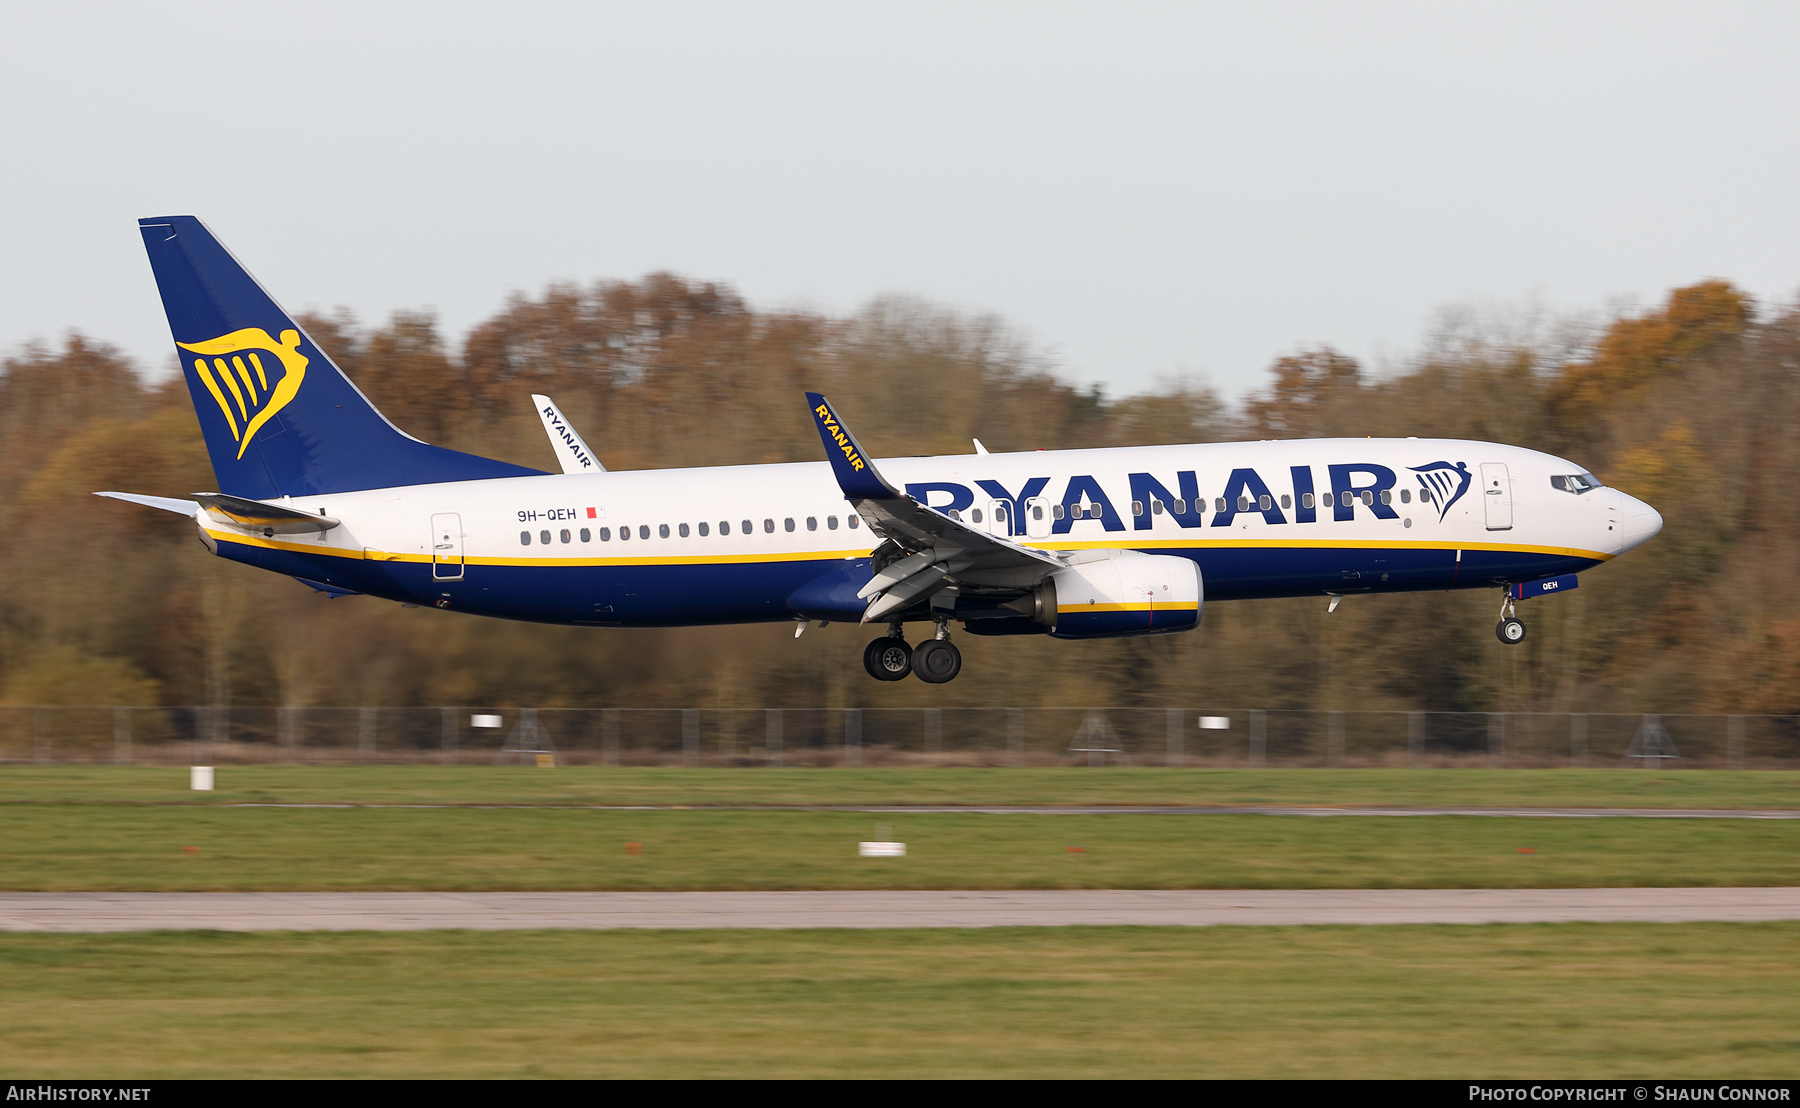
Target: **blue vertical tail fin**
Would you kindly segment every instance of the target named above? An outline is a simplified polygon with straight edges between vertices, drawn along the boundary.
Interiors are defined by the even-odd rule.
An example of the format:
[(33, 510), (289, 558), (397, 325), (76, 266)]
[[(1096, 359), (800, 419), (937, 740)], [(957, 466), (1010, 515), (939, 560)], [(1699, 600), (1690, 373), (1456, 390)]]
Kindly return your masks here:
[(177, 216), (140, 219), (140, 228), (221, 492), (256, 499), (538, 474), (543, 472), (426, 444), (393, 427), (196, 217)]

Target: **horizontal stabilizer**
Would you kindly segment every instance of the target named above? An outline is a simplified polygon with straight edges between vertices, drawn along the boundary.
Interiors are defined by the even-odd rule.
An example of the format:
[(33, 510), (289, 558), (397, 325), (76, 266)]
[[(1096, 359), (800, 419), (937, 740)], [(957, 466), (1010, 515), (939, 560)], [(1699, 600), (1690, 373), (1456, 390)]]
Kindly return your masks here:
[(321, 514), (310, 514), (296, 509), (269, 504), (221, 493), (197, 493), (192, 496), (212, 519), (218, 523), (271, 533), (289, 534), (311, 532), (322, 533), (340, 525), (339, 519)]
[(362, 595), (360, 592), (305, 578), (294, 578), (301, 583), (321, 593), (325, 594), (328, 599), (334, 599), (344, 596)]
[(200, 505), (191, 499), (180, 499), (112, 491), (100, 491), (94, 495), (138, 504), (176, 513), (192, 518), (200, 511)]

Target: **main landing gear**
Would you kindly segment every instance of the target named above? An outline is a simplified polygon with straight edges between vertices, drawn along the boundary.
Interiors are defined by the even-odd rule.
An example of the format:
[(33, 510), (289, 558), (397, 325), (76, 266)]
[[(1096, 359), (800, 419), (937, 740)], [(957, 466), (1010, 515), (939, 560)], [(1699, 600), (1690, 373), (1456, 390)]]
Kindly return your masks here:
[(889, 634), (871, 642), (865, 647), (863, 659), (866, 671), (875, 679), (885, 681), (899, 681), (911, 674), (928, 683), (938, 684), (950, 681), (959, 674), (962, 662), (960, 651), (950, 640), (947, 621), (938, 620), (936, 636), (910, 648), (904, 639), (902, 625), (897, 622), (890, 624)]
[(1502, 604), (1501, 618), (1496, 627), (1496, 635), (1501, 642), (1510, 645), (1516, 645), (1526, 637), (1526, 625), (1516, 617), (1516, 602), (1509, 592)]

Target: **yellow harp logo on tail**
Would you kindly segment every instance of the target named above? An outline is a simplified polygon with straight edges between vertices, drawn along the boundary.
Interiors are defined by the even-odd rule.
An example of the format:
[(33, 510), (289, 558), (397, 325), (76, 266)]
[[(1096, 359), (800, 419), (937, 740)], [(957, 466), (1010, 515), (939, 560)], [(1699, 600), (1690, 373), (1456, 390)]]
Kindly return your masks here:
[[(237, 456), (240, 460), (252, 437), (263, 425), (292, 400), (300, 388), (309, 359), (297, 352), (301, 337), (295, 329), (282, 330), (279, 343), (262, 328), (244, 328), (216, 338), (196, 343), (176, 343), (180, 348), (203, 356), (193, 359), (193, 369), (217, 403), (240, 446)], [(279, 376), (270, 379), (274, 364), (266, 366), (259, 352), (268, 353), (279, 367)]]

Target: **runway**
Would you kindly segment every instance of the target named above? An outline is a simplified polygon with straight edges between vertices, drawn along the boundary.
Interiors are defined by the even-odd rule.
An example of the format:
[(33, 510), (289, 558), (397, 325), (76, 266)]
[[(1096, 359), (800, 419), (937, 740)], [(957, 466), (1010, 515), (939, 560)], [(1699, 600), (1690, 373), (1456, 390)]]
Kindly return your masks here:
[(353, 809), (358, 808), (510, 810), (680, 811), (828, 811), (882, 814), (1177, 815), (1264, 815), (1321, 817), (1342, 816), (1412, 817), (1423, 816), (1463, 816), (1517, 818), (1631, 818), (1800, 820), (1800, 809), (1680, 809), (1676, 808), (1490, 807), (1148, 805), (1027, 806), (988, 805), (952, 806), (893, 805), (888, 806), (838, 805), (717, 805), (469, 804), (299, 803), (245, 802), (220, 807), (247, 808)]
[(1122, 925), (1180, 926), (1341, 924), (1458, 924), (1591, 921), (1620, 922), (1766, 921), (1800, 919), (1800, 888), (1473, 889), (1419, 890), (1212, 890), (407, 893), (0, 893), (0, 931), (109, 932), (157, 929), (270, 930), (416, 930), (428, 929), (961, 928), (1009, 926)]

